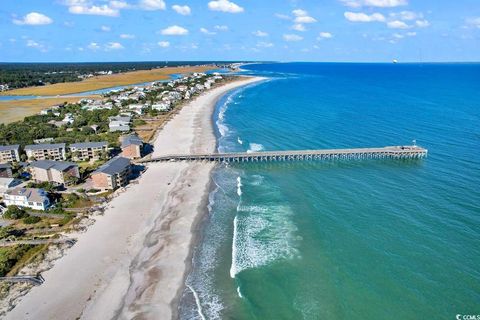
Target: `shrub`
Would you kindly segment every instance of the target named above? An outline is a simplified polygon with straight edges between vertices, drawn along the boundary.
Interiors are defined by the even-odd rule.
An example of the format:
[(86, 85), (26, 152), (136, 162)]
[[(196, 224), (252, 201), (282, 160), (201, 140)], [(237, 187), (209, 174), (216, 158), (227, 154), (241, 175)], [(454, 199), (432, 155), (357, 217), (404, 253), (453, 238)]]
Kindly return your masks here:
[(42, 218), (35, 216), (29, 216), (22, 219), (23, 223), (28, 224), (34, 224), (42, 220), (40, 219)]
[(20, 219), (26, 217), (28, 217), (28, 215), (25, 211), (25, 210), (20, 208), (16, 206), (9, 206), (3, 216), (4, 218), (9, 219), (13, 219), (15, 220)]

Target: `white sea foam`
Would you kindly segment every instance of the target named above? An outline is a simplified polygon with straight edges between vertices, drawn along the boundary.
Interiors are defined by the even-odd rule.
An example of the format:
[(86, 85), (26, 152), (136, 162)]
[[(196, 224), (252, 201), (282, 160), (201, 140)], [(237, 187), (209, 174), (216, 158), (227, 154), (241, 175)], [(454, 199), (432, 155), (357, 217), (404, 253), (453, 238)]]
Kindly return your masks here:
[(252, 180), (251, 178), (250, 184), (254, 186), (257, 186), (262, 184), (265, 178), (263, 177), (265, 176), (257, 175), (253, 175), (251, 176)]
[(240, 287), (237, 287), (237, 292), (239, 297), (242, 298), (243, 298), (242, 293), (241, 295)]
[(237, 239), (238, 235), (238, 216), (235, 216), (233, 223), (233, 229), (232, 250), (232, 261), (230, 270), (230, 274), (231, 278), (235, 278), (235, 275), (238, 273), (237, 268), (238, 263), (237, 262), (237, 245), (236, 245), (238, 241)]
[(254, 143), (250, 143), (249, 146), (249, 150), (248, 148), (247, 153), (256, 152), (258, 152), (264, 150), (264, 146), (261, 144)]
[(241, 137), (237, 137), (237, 142), (241, 145), (243, 145), (243, 141), (239, 138)]
[(189, 285), (186, 286), (191, 290), (191, 291), (194, 297), (197, 307), (197, 311), (199, 316), (202, 320), (206, 320), (206, 318), (203, 313), (199, 297), (196, 291)]
[(232, 245), (232, 262), (229, 275), (233, 278), (242, 271), (248, 269), (267, 265), (274, 261), (281, 259), (290, 259), (297, 256), (296, 243), (298, 239), (295, 235), (297, 229), (292, 220), (291, 221), (292, 212), (289, 206), (281, 205), (268, 206), (250, 205), (239, 205), (237, 214), (234, 220), (234, 225)]
[(240, 196), (242, 195), (242, 185), (243, 187), (242, 182), (240, 175), (238, 178), (237, 176), (237, 195)]

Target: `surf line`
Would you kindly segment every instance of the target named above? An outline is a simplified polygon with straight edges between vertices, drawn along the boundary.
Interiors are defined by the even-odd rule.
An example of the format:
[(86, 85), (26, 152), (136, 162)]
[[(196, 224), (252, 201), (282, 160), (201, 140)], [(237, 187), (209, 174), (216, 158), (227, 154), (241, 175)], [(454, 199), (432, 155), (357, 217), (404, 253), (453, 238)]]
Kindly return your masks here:
[(206, 318), (203, 313), (200, 302), (200, 300), (197, 293), (196, 292), (190, 285), (185, 285), (189, 288), (193, 295), (197, 306), (197, 310), (198, 314), (202, 320), (206, 320)]

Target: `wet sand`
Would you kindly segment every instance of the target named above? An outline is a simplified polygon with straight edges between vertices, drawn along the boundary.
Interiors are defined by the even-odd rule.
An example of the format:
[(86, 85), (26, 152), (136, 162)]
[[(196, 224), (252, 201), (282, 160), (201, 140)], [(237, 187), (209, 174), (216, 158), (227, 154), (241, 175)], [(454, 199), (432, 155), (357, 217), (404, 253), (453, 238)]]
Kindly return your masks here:
[[(78, 241), (48, 272), (44, 273), (45, 283), (31, 290), (5, 318), (10, 319), (53, 319), (59, 317), (63, 319), (107, 319), (111, 318), (126, 319), (170, 319), (176, 315), (178, 296), (183, 289), (185, 275), (189, 268), (193, 242), (198, 232), (199, 223), (205, 210), (208, 195), (211, 171), (214, 167), (214, 163), (171, 163), (149, 164), (147, 170), (138, 181), (111, 201), (106, 211), (86, 233), (78, 235)], [(214, 152), (216, 143), (212, 122), (212, 115), (216, 101), (227, 92), (237, 87), (261, 80), (261, 78), (246, 78), (210, 90), (189, 103), (160, 131), (154, 143), (155, 150), (153, 156), (172, 153)]]

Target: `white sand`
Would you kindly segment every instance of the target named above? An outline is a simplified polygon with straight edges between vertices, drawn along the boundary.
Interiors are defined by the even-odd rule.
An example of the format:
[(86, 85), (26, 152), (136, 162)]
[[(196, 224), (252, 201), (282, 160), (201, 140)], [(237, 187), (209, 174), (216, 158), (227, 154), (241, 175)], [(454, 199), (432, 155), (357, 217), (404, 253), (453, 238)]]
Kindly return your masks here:
[[(44, 273), (45, 283), (31, 290), (5, 318), (9, 319), (108, 319), (112, 318), (129, 319), (169, 319), (176, 316), (176, 302), (184, 284), (184, 277), (190, 262), (191, 248), (198, 226), (198, 222), (206, 207), (212, 163), (160, 163), (150, 165), (137, 184), (133, 184), (111, 202), (105, 212), (87, 232), (78, 236), (78, 242), (48, 271)], [(208, 91), (184, 107), (161, 131), (154, 143), (154, 156), (168, 153), (214, 152), (216, 143), (211, 122), (212, 113), (216, 101), (229, 90), (257, 81), (262, 78), (246, 78)]]

